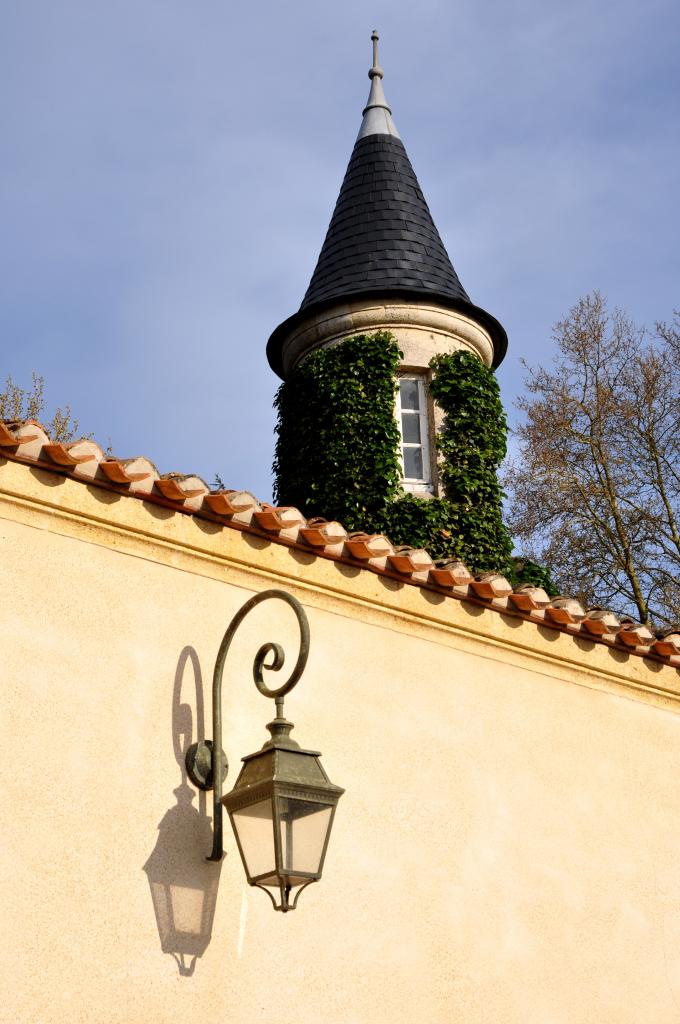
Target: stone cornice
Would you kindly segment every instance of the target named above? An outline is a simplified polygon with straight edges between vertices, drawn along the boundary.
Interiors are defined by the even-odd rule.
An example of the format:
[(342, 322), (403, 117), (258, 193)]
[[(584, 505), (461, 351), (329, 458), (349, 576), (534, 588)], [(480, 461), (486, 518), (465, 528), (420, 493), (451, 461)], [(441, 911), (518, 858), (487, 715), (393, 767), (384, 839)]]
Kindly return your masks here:
[(393, 296), (382, 299), (369, 298), (348, 303), (341, 303), (311, 314), (294, 325), (282, 344), (282, 357), (285, 374), (314, 349), (335, 343), (351, 335), (386, 330), (392, 332), (404, 347), (406, 364), (425, 367), (433, 355), (463, 348), (473, 352), (488, 366), (492, 365), (494, 350), (490, 333), (472, 318), (457, 310), (433, 303), (397, 300)]

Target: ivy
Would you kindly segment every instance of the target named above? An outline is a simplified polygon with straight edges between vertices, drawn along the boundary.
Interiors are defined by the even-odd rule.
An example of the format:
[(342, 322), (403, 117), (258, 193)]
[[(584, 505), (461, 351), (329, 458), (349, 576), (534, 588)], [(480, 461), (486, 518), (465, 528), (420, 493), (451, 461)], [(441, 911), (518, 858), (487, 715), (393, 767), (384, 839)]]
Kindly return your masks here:
[(307, 515), (319, 515), (340, 521), (350, 530), (369, 528), (400, 491), (399, 430), (394, 414), (396, 375), (402, 355), (394, 338), (385, 332), (369, 336), (359, 335), (334, 346), (313, 351), (293, 372), (277, 393), (274, 404), (278, 412), (277, 439), (274, 463), (275, 484), (274, 495), (277, 503), (294, 505)]
[(496, 379), (492, 371), (470, 352), (460, 351), (451, 354), (435, 356), (429, 364), (433, 374), (429, 390), (444, 415), (444, 422), (437, 436), (437, 448), (440, 456), (439, 473), (446, 500), (451, 510), (452, 549), (471, 569), (506, 571), (510, 563), (512, 540), (502, 521), (502, 502), (504, 495), (497, 478), (497, 471), (506, 453), (507, 424)]
[(527, 558), (513, 557), (509, 569), (506, 574), (509, 581), (514, 587), (524, 584), (530, 584), (534, 586), (543, 588), (550, 597), (558, 596), (559, 591), (552, 579), (550, 568), (542, 566)]
[(433, 374), (429, 389), (445, 418), (437, 440), (444, 497), (422, 498), (402, 491), (399, 455), (400, 436), (394, 410), (398, 368), (403, 357), (393, 336), (384, 331), (371, 335), (360, 335), (310, 354), (278, 389), (274, 405), (278, 413), (274, 495), (277, 503), (296, 506), (307, 516), (319, 515), (342, 522), (347, 529), (386, 533), (394, 543), (426, 548), (433, 558), (455, 558), (464, 561), (472, 571), (498, 570), (508, 575), (513, 583), (550, 581), (545, 570), (531, 562), (511, 558), (512, 543), (501, 516), (503, 494), (496, 475), (506, 450), (506, 421), (495, 376), (476, 356), (465, 352), (437, 356), (429, 363)]
[(452, 505), (444, 499), (435, 498), (427, 499), (410, 494), (402, 494), (387, 506), (381, 515), (375, 518), (370, 528), (386, 534), (394, 544), (427, 549), (433, 559), (456, 558), (463, 559), (463, 547), (460, 543), (456, 530), (456, 511)]

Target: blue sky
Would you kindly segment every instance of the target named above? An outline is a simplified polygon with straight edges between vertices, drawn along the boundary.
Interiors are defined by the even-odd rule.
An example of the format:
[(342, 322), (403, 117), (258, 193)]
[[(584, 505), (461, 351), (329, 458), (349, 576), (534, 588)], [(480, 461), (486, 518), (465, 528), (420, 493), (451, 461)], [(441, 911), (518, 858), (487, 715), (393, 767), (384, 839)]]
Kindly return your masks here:
[(50, 405), (70, 403), (83, 428), (120, 456), (147, 454), (162, 471), (196, 472), (269, 499), (274, 417), (270, 406), (277, 384), (263, 353), (273, 327), (297, 309), (314, 267), (358, 128), (369, 85), (370, 31), (379, 28), (385, 89), (397, 124), (455, 268), (472, 299), (501, 319), (511, 343), (499, 377), (507, 409), (523, 386), (520, 360), (549, 360), (551, 327), (581, 295), (597, 287), (641, 323), (669, 317), (678, 305), (680, 63), (677, 59), (680, 7), (676, 1), (486, 0), (313, 3), (132, 0), (4, 0), (2, 7), (0, 118), (0, 322), (4, 344), (0, 373), (27, 385), (32, 369), (45, 376)]

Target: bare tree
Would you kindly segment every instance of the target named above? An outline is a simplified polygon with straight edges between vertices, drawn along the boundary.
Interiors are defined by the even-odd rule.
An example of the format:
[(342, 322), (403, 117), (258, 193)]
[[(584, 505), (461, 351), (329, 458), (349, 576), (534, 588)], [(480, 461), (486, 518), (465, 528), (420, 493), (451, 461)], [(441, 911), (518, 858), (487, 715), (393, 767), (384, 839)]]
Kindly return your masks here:
[(510, 528), (534, 559), (548, 564), (555, 581), (565, 592), (580, 595), (586, 602), (603, 604), (660, 627), (680, 624), (680, 322), (657, 324), (654, 335), (639, 328), (619, 309), (609, 314), (605, 299), (597, 292), (580, 300), (554, 330), (557, 352), (552, 367), (527, 368), (526, 394), (518, 404), (526, 420), (517, 430), (521, 453), (506, 472), (505, 482), (510, 498)]
[[(44, 378), (33, 371), (31, 389), (24, 389), (17, 385), (9, 375), (5, 381), (4, 390), (0, 391), (0, 419), (10, 421), (33, 419), (41, 421), (45, 411)], [(57, 408), (49, 421), (44, 424), (47, 431), (53, 441), (64, 443), (75, 439), (78, 435), (78, 421), (72, 418), (70, 405), (63, 408)]]

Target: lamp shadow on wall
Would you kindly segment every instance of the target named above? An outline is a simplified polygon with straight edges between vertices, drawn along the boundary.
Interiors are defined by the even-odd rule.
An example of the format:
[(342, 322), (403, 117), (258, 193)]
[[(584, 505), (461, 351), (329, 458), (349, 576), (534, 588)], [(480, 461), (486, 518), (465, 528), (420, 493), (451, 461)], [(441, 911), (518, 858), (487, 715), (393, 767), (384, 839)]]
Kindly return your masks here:
[(164, 815), (159, 825), (156, 844), (143, 869), (147, 874), (162, 952), (174, 956), (181, 976), (192, 976), (197, 960), (203, 955), (210, 942), (221, 869), (221, 864), (205, 860), (212, 842), (212, 823), (206, 809), (206, 792), (198, 793), (198, 808), (193, 805), (197, 792), (189, 785), (185, 765), (185, 754), (193, 739), (193, 716), (191, 706), (181, 701), (182, 684), (190, 662), (193, 671), (196, 700), (196, 740), (205, 740), (205, 724), (202, 677), (199, 659), (193, 647), (187, 646), (181, 651), (175, 674), (172, 701), (172, 740), (174, 755), (181, 772), (181, 783), (173, 791), (177, 802)]

